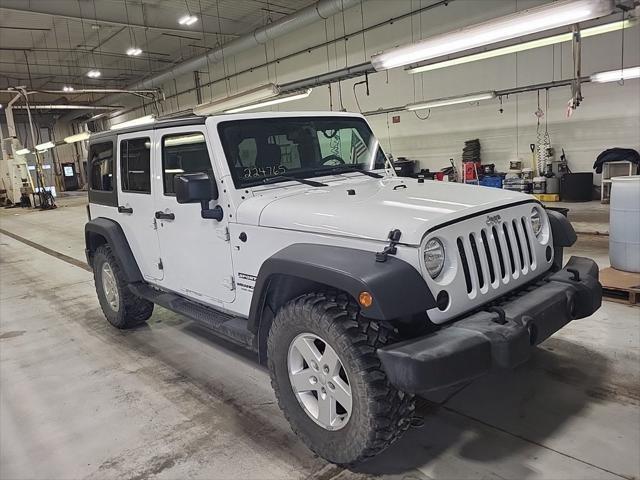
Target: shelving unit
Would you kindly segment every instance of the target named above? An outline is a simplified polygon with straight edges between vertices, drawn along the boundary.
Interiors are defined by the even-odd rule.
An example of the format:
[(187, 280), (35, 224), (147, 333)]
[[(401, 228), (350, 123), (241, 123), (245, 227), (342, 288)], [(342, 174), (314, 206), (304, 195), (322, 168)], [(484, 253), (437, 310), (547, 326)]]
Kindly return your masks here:
[(608, 204), (610, 200), (611, 190), (611, 178), (622, 176), (630, 176), (636, 174), (636, 166), (633, 162), (626, 161), (617, 161), (604, 163), (603, 167), (601, 185), (601, 203)]

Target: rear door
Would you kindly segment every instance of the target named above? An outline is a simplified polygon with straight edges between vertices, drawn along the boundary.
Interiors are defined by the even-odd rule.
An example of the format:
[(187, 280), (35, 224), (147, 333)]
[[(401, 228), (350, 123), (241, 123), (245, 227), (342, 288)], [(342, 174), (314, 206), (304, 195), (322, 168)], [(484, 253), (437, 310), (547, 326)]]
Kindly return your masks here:
[[(164, 271), (163, 287), (215, 306), (221, 306), (236, 299), (228, 229), (228, 206), (226, 200), (226, 190), (214, 170), (212, 150), (208, 144), (206, 127), (198, 125), (155, 131), (155, 146), (159, 160), (157, 164), (162, 170), (156, 174), (154, 179), (157, 223)], [(220, 196), (217, 202), (224, 208), (225, 216), (222, 221), (201, 218), (201, 204), (179, 204), (176, 200), (174, 189), (174, 177), (180, 173), (206, 173), (217, 179)]]
[(152, 152), (153, 131), (146, 131), (118, 136), (117, 157), (117, 168), (119, 173), (118, 190), (118, 222), (121, 226), (144, 278), (152, 283), (163, 278), (163, 272), (160, 257), (159, 241), (157, 231), (157, 223), (154, 215), (155, 209), (152, 188), (153, 163)]

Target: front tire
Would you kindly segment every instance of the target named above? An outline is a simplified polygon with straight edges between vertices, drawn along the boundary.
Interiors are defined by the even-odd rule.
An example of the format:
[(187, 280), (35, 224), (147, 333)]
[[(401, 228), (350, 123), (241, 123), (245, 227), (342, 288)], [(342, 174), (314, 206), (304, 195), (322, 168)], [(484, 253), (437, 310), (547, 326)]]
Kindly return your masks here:
[(375, 350), (391, 342), (392, 330), (376, 322), (360, 317), (358, 305), (348, 296), (342, 294), (310, 293), (301, 296), (285, 304), (278, 312), (272, 323), (267, 343), (269, 371), (278, 402), (293, 430), (312, 451), (329, 461), (344, 466), (354, 465), (381, 452), (398, 439), (408, 427), (414, 408), (413, 397), (397, 390), (389, 383)]
[(122, 329), (132, 328), (143, 324), (153, 313), (154, 304), (147, 300), (137, 297), (130, 289), (122, 273), (115, 256), (108, 245), (102, 245), (96, 249), (93, 259), (93, 265), (94, 281), (98, 298), (103, 312), (108, 321), (117, 328)]

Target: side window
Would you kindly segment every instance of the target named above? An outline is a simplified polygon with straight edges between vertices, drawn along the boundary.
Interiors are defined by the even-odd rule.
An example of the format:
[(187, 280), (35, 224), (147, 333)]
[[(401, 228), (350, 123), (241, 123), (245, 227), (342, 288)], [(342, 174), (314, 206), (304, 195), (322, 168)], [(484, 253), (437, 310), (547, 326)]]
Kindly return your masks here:
[(150, 180), (150, 139), (147, 137), (141, 138), (122, 140), (120, 143), (120, 170), (122, 191), (138, 193), (151, 193)]
[(90, 171), (90, 184), (92, 190), (105, 191), (113, 191), (113, 143), (109, 141), (100, 143), (92, 144), (89, 151)]
[(163, 178), (163, 186), (165, 195), (175, 195), (174, 184), (174, 178), (177, 174), (188, 173), (196, 173), (205, 172), (211, 175), (213, 173), (206, 143), (205, 136), (201, 133), (180, 133), (182, 134), (168, 135), (164, 136), (162, 140), (162, 156)]

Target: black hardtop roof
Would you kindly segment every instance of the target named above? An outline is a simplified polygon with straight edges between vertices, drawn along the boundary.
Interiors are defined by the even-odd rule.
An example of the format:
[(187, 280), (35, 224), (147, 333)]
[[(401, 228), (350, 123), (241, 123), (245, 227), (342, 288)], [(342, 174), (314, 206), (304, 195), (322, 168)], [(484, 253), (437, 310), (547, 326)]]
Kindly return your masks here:
[(89, 142), (93, 143), (102, 139), (118, 135), (165, 128), (195, 125), (204, 125), (206, 118), (205, 116), (190, 115), (188, 116), (156, 120), (155, 122), (116, 130), (109, 130), (93, 133), (91, 134)]

